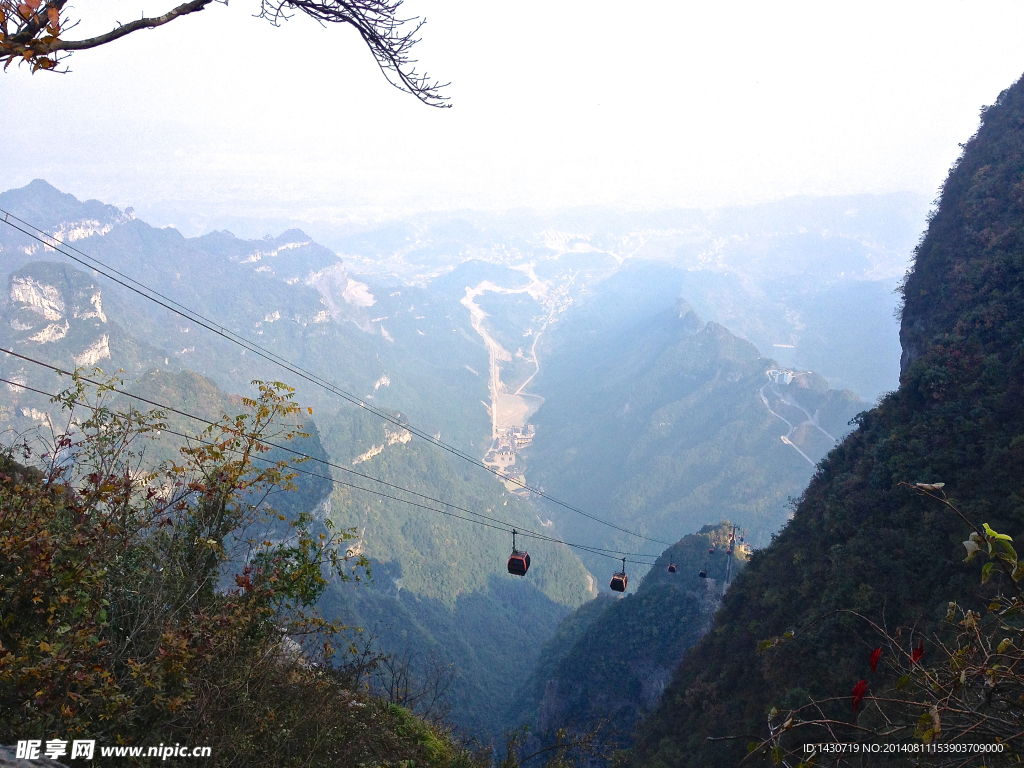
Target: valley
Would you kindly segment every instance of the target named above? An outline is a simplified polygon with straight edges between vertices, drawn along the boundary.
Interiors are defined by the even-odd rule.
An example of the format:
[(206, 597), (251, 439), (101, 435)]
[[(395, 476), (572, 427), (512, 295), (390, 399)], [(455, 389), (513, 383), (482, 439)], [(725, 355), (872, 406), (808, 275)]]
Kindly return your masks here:
[[(325, 478), (304, 484), (285, 508), (357, 532), (355, 551), (371, 560), (373, 578), (367, 585), (333, 584), (320, 605), (325, 614), (366, 631), (385, 652), (413, 660), (413, 676), (451, 669), (450, 719), (462, 731), (494, 741), (505, 727), (537, 719), (555, 729), (566, 711), (562, 695), (514, 703), (494, 698), (503, 681), (547, 668), (545, 644), (578, 611), (616, 604), (606, 586), (621, 551), (629, 559), (630, 600), (662, 583), (664, 542), (679, 542), (725, 520), (740, 525), (753, 547), (765, 546), (790, 517), (789, 499), (797, 496), (866, 402), (848, 389), (793, 363), (852, 349), (850, 334), (875, 334), (876, 326), (816, 322), (812, 301), (744, 252), (752, 236), (766, 249), (791, 241), (775, 233), (723, 238), (713, 233), (724, 217), (684, 211), (641, 222), (581, 214), (562, 225), (532, 213), (512, 223), (478, 216), (457, 226), (447, 217), (403, 223), (403, 236), (371, 230), (328, 248), (298, 229), (252, 242), (221, 231), (190, 239), (94, 201), (82, 202), (41, 182), (0, 194), (0, 206), (55, 232), (75, 233), (75, 246), (151, 286), (310, 373), (292, 381), (271, 362), (70, 263), (8, 228), (0, 231), (0, 266), (7, 289), (0, 307), (0, 346), (61, 368), (100, 366), (158, 402), (206, 413), (236, 407), (255, 379), (288, 381), (301, 405), (313, 407), (309, 453), (328, 463)], [(910, 235), (900, 230), (888, 241), (851, 234), (876, 225), (859, 218), (832, 262), (813, 260), (813, 269), (829, 271), (831, 296), (884, 295), (879, 265), (894, 261)], [(0, 426), (11, 439), (59, 419), (55, 404), (19, 385), (53, 393), (67, 382), (24, 360), (0, 354), (0, 377), (8, 379)], [(813, 210), (772, 219), (822, 246), (835, 240), (833, 201)], [(698, 639), (714, 609), (688, 587), (679, 593), (681, 615), (704, 617), (673, 640), (673, 658)], [(505, 572), (512, 526), (525, 535), (534, 564), (525, 580)], [(660, 664), (642, 673), (644, 694), (630, 704), (631, 719), (651, 706), (671, 667)], [(407, 424), (513, 478), (505, 484), (402, 427)], [(398, 422), (387, 424), (353, 400), (345, 403), (314, 382), (321, 377)], [(592, 515), (587, 518), (522, 490), (524, 481)], [(858, 370), (878, 370), (874, 348), (849, 363)], [(688, 584), (701, 564), (688, 555), (681, 562)], [(789, 360), (764, 356), (782, 337)], [(724, 216), (729, 232), (742, 230), (742, 214)], [(882, 302), (873, 323), (891, 322), (891, 309)], [(154, 462), (174, 456), (170, 445), (152, 451)]]

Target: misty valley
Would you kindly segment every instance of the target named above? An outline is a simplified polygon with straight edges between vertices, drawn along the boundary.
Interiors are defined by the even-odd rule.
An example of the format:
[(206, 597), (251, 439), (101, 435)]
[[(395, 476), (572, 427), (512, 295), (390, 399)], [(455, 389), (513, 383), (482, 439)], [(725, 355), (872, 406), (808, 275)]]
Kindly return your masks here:
[(751, 206), (627, 213), (610, 209), (423, 214), (313, 237), (298, 227), (251, 240), (222, 230), (191, 238), (94, 199), (82, 201), (42, 180), (0, 194), (0, 254), (5, 290), (0, 306), (0, 521), (0, 741), (89, 737), (114, 745), (152, 733), (168, 743), (208, 743), (223, 764), (394, 766), (586, 766), (871, 765), (872, 755), (808, 756), (808, 742), (913, 743), (925, 750), (902, 765), (951, 765), (965, 758), (924, 748), (977, 731), (1006, 760), (1019, 749), (1022, 684), (1016, 669), (1023, 569), (1010, 542), (1020, 532), (1024, 420), (1020, 321), (1024, 85), (1005, 92), (952, 172), (936, 210), (914, 194), (797, 197)]
[[(459, 733), (489, 744), (525, 724), (538, 745), (564, 727), (581, 732), (603, 723), (614, 724), (601, 739), (628, 747), (637, 721), (653, 708), (686, 650), (707, 631), (732, 575), (784, 526), (817, 465), (850, 431), (852, 418), (898, 384), (897, 285), (904, 275), (927, 206), (909, 195), (806, 199), (705, 213), (689, 210), (631, 217), (606, 211), (422, 217), (344, 236), (326, 248), (298, 229), (250, 241), (223, 231), (189, 239), (98, 201), (83, 202), (40, 181), (0, 194), (0, 208), (102, 263), (300, 367), (309, 376), (291, 377), (262, 356), (92, 270), (17, 229), (0, 230), (5, 285), (1, 342), (0, 373), (7, 383), (0, 417), (9, 439), (51, 429), (64, 417), (48, 396), (67, 383), (34, 362), (117, 374), (131, 393), (210, 418), (230, 412), (254, 380), (285, 380), (311, 410), (303, 452), (337, 465), (324, 477), (299, 477), (298, 488), (270, 501), (277, 510), (302, 511), (357, 533), (358, 551), (372, 563), (365, 583), (331, 583), (318, 603), (323, 614), (363, 630), (359, 640), (402, 662), (372, 685), (403, 686), (411, 710), (448, 718)], [(512, 537), (438, 504), (409, 505), (428, 496), (547, 537), (526, 539), (533, 562), (526, 579), (505, 572)], [(393, 424), (313, 383), (321, 378), (394, 417)], [(496, 476), (396, 425), (406, 422), (496, 471)], [(607, 588), (625, 552), (629, 589), (623, 598)], [(151, 447), (147, 462), (171, 458), (173, 444)], [(331, 483), (359, 479), (363, 489)]]

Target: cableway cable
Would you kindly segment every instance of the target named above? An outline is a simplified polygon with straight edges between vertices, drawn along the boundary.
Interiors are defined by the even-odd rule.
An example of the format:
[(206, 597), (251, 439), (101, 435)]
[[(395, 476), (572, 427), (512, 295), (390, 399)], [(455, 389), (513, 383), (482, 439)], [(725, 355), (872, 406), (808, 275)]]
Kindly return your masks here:
[[(336, 478), (307, 470), (291, 464), (288, 470), (325, 480), (338, 485), (441, 514), (492, 529), (510, 532), (514, 529), (519, 531), (519, 535), (562, 545), (615, 560), (623, 559), (607, 553), (615, 551), (558, 539), (535, 531), (521, 530), (506, 521), (494, 518), (441, 501), (434, 502), (465, 512), (481, 519), (474, 519), (379, 491), (343, 481)], [(11, 380), (0, 378), (0, 382), (55, 399), (57, 395)], [(206, 445), (217, 445), (215, 443), (162, 426), (160, 431)], [(327, 462), (274, 443), (258, 438), (259, 442), (291, 452), (302, 457), (333, 466)], [(380, 481), (370, 476), (360, 475), (370, 480), (425, 498), (430, 498), (412, 491)], [(176, 409), (168, 408), (172, 412), (209, 424), (216, 424), (200, 417)], [(153, 402), (112, 387), (112, 391), (159, 406)], [(78, 401), (71, 401), (76, 405), (96, 410), (95, 406)], [(260, 456), (251, 457), (272, 465), (277, 462)], [(646, 560), (628, 560), (639, 565), (654, 565)], [(654, 556), (631, 552), (635, 556), (650, 558)]]
[[(259, 443), (282, 450), (302, 459), (312, 461), (362, 478), (396, 490), (494, 522), (506, 524), (506, 522), (434, 497), (380, 479), (339, 464), (299, 451), (289, 446), (259, 437)], [(214, 426), (218, 423), (199, 416), (95, 380), (88, 377), (79, 375), (80, 379), (98, 387), (103, 386), (114, 392), (158, 408), (199, 422), (208, 426)], [(74, 376), (72, 372), (0, 346), (0, 352), (53, 371), (61, 375)], [(588, 545), (579, 545), (590, 551), (656, 559), (660, 555), (601, 548)], [(561, 543), (565, 542), (538, 532), (526, 530), (531, 536)]]
[[(640, 539), (669, 546), (673, 543), (638, 533), (596, 516), (552, 496), (484, 463), (476, 458), (416, 427), (379, 409), (328, 381), (246, 338), (227, 329), (208, 318), (73, 246), (68, 245), (41, 229), (1, 208), (4, 223), (12, 228), (141, 296), (272, 363), (284, 368), (296, 376), (317, 386), (434, 445), (502, 479), (568, 510), (601, 524)], [(75, 251), (77, 257), (63, 248)]]

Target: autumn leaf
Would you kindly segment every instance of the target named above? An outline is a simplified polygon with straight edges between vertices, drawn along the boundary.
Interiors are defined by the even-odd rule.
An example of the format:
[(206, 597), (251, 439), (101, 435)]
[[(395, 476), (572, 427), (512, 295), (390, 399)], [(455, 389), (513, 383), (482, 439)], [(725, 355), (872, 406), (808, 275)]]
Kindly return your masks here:
[(868, 686), (865, 680), (860, 680), (854, 687), (852, 691), (852, 697), (853, 711), (856, 712), (859, 705), (864, 696), (867, 691)]
[(912, 662), (916, 664), (923, 658), (925, 651), (923, 643), (923, 640), (919, 640), (918, 646), (912, 650)]

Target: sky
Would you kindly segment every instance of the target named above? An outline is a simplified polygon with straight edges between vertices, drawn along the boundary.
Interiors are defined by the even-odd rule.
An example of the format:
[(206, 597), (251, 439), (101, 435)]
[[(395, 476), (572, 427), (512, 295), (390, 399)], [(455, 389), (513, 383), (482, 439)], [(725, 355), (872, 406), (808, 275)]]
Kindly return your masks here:
[[(979, 111), (1024, 72), (1024, 3), (975, 0), (968, 2), (694, 2), (613, 3), (602, 0), (521, 0), (515, 4), (457, 0), (408, 0), (402, 10), (427, 17), (417, 51), (421, 67), (448, 82), (452, 109), (434, 110), (389, 86), (355, 31), (296, 18), (277, 29), (254, 17), (256, 0), (236, 0), (69, 58), (70, 74), (36, 73), (14, 66), (0, 76), (0, 95), (6, 136), (0, 147), (0, 189), (42, 178), (78, 196), (133, 207), (154, 224), (173, 224), (193, 235), (226, 216), (362, 222), (428, 210), (548, 208), (598, 204), (633, 209), (744, 204), (789, 196), (905, 191), (934, 196), (963, 143), (977, 128)], [(102, 31), (113, 22), (162, 12), (175, 3), (92, 0), (77, 4), (83, 20), (70, 37)]]

